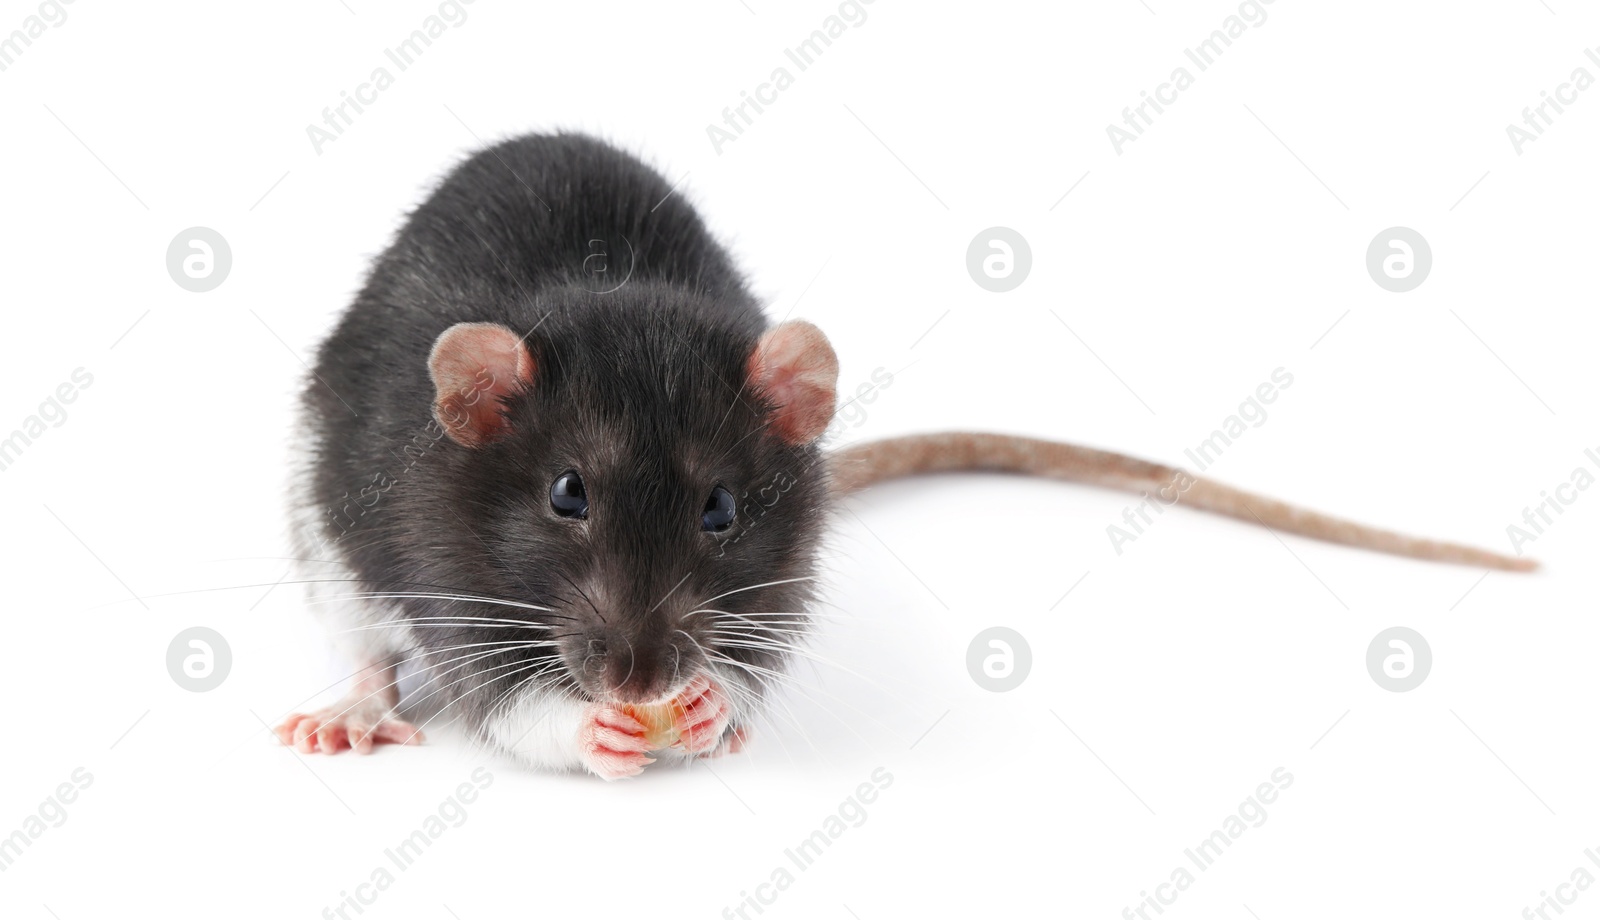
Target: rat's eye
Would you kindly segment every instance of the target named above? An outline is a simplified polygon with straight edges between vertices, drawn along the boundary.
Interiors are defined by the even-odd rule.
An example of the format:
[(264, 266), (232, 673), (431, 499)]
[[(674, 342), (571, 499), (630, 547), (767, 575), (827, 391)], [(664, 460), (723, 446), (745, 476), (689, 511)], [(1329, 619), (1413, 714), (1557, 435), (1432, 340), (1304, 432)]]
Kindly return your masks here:
[(716, 486), (707, 501), (702, 517), (702, 529), (709, 532), (724, 532), (731, 526), (735, 516), (735, 501), (730, 492), (721, 486)]
[(576, 471), (568, 471), (557, 477), (551, 487), (550, 498), (552, 508), (558, 515), (571, 518), (587, 518), (588, 503), (584, 485)]

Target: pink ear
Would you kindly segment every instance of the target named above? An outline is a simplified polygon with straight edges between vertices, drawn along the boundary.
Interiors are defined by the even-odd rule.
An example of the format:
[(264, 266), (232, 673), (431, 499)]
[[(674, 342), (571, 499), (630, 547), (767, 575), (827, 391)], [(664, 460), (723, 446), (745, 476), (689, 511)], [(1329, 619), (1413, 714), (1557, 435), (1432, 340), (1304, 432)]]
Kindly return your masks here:
[(763, 335), (748, 362), (747, 371), (751, 387), (775, 406), (768, 425), (775, 435), (791, 446), (808, 443), (823, 435), (835, 411), (838, 364), (836, 356), (827, 339), (817, 327), (805, 321), (787, 321), (773, 328)]
[(436, 341), (429, 356), (429, 371), (436, 390), (433, 408), (435, 418), (454, 441), (471, 449), (487, 443), (502, 433), (508, 424), (502, 414), (502, 400), (526, 387), (532, 381), (534, 362), (525, 344), (511, 329), (495, 323), (461, 323), (448, 328)]

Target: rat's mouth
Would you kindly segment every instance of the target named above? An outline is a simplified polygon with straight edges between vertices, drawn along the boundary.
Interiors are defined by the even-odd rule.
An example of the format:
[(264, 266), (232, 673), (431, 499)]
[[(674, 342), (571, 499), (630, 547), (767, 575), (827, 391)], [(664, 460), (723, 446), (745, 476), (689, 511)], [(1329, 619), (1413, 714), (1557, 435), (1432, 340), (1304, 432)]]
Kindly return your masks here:
[(636, 689), (626, 683), (619, 687), (607, 688), (603, 686), (586, 686), (582, 688), (585, 696), (597, 703), (625, 709), (631, 708), (650, 709), (671, 707), (693, 682), (698, 672), (688, 672), (673, 681), (669, 690), (646, 695), (630, 691)]

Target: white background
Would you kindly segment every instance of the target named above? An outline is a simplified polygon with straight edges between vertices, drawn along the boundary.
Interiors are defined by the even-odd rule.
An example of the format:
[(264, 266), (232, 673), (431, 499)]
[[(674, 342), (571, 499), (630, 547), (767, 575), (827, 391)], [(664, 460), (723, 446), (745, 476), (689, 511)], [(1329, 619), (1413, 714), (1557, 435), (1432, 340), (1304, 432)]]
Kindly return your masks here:
[[(1120, 494), (998, 476), (946, 478), (885, 487), (851, 504), (834, 529), (817, 663), (745, 755), (624, 783), (529, 774), (439, 729), (425, 747), (327, 759), (286, 752), (262, 728), (346, 673), (284, 572), (289, 408), (309, 355), (404, 215), (450, 165), (483, 142), (530, 129), (589, 129), (646, 155), (698, 205), (770, 303), (829, 331), (851, 389), (883, 366), (896, 378), (839, 441), (960, 426), (1068, 439), (1177, 464), (1279, 366), (1295, 381), (1209, 472), (1222, 480), (1386, 526), (1510, 550), (1506, 529), (1599, 449), (1594, 271), (1600, 90), (1589, 90), (1519, 155), (1504, 130), (1600, 47), (1600, 17), (1573, 0), (1478, 4), (1279, 1), (1119, 157), (1105, 133), (1233, 11), (1230, 2), (878, 3), (719, 155), (705, 133), (838, 6), (829, 2), (575, 5), (480, 0), (319, 156), (305, 133), (437, 7), (437, 3), (316, 0), (254, 5), (80, 1), (0, 75), (4, 135), (2, 432), (20, 423), (79, 366), (94, 376), (67, 415), (0, 475), (6, 598), (0, 673), (6, 708), (0, 835), (11, 833), (79, 766), (95, 780), (0, 878), (5, 917), (319, 917), (482, 764), (494, 783), (362, 916), (483, 920), (508, 916), (725, 917), (879, 766), (894, 783), (761, 917), (1121, 916), (1280, 766), (1294, 783), (1167, 911), (1166, 917), (1520, 916), (1600, 847), (1592, 661), (1600, 490), (1589, 490), (1527, 549), (1548, 565), (1531, 578), (1379, 557), (1175, 510), (1116, 555), (1105, 532), (1131, 502)], [(990, 625), (1012, 626), (1031, 642), (1034, 672), (1016, 692), (989, 694), (967, 676), (966, 645)], [(1433, 245), (1432, 276), (1406, 295), (1380, 290), (1363, 267), (1368, 242), (1395, 224), (1418, 229)], [(234, 651), (231, 677), (209, 694), (179, 689), (164, 667), (168, 641), (193, 624), (220, 630)], [(1394, 624), (1418, 629), (1433, 648), (1433, 674), (1411, 693), (1386, 692), (1365, 671), (1367, 643)], [(1031, 241), (1033, 273), (1012, 293), (985, 293), (965, 273), (968, 242), (998, 224)], [(180, 290), (164, 268), (172, 237), (199, 224), (231, 241), (232, 274), (209, 294)], [(0, 3), (0, 34), (23, 24), (35, 2)]]

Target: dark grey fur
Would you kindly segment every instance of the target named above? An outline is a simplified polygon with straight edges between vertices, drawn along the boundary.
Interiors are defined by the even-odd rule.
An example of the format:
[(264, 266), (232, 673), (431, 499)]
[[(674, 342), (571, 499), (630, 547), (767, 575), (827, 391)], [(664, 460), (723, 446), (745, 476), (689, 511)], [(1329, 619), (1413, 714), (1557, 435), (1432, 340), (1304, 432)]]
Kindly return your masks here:
[[(746, 384), (746, 362), (767, 324), (758, 304), (692, 207), (656, 171), (603, 142), (576, 135), (531, 135), (499, 144), (461, 163), (410, 217), (322, 348), (303, 398), (313, 453), (305, 502), (313, 519), (309, 541), (349, 570), (353, 589), (384, 594), (467, 594), (553, 610), (430, 597), (371, 601), (373, 625), (397, 619), (411, 625), (370, 630), (369, 653), (421, 656), (441, 699), (477, 728), (514, 689), (539, 685), (586, 700), (601, 692), (643, 701), (668, 691), (715, 656), (765, 669), (782, 668), (782, 653), (751, 648), (803, 624), (828, 492), (815, 445), (788, 447), (764, 431), (765, 406)], [(532, 387), (504, 405), (510, 436), (477, 450), (455, 444), (434, 423), (427, 356), (439, 333), (459, 322), (496, 322), (525, 335), (537, 367)], [(465, 616), (543, 623), (557, 647), (515, 648), (449, 665), (450, 646), (521, 638), (517, 631), (490, 624), (416, 619)], [(558, 517), (549, 506), (550, 483), (568, 468), (581, 472), (591, 503), (587, 522)], [(738, 520), (727, 534), (702, 533), (699, 520), (708, 495), (720, 483), (739, 498)], [(694, 611), (717, 594), (774, 582), (788, 582), (727, 595), (709, 606), (746, 617), (743, 642)], [(759, 694), (759, 673), (717, 661), (712, 669)]]

